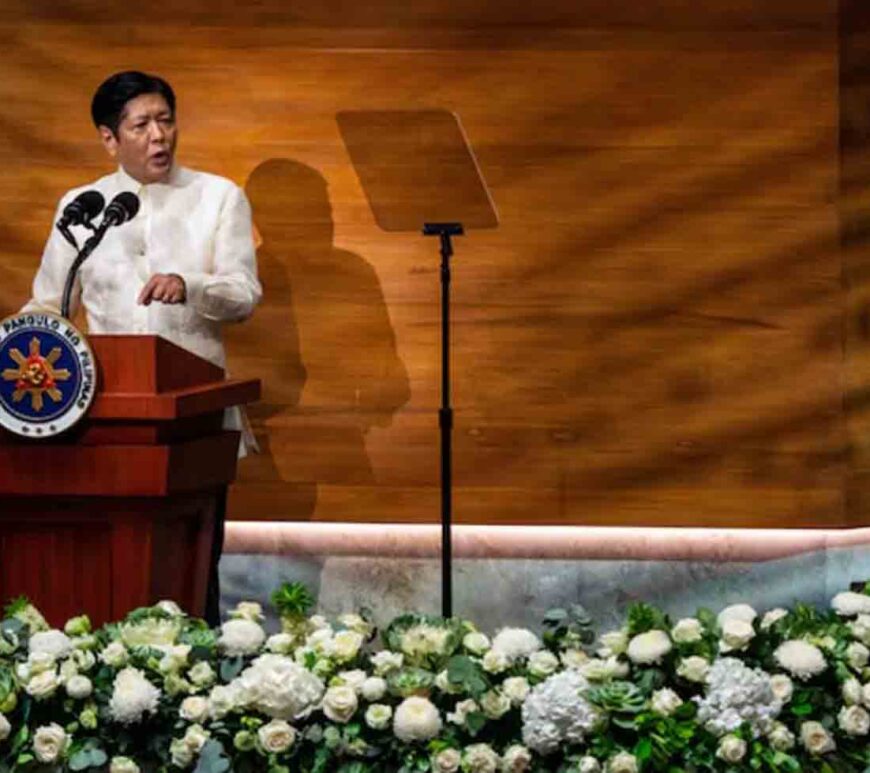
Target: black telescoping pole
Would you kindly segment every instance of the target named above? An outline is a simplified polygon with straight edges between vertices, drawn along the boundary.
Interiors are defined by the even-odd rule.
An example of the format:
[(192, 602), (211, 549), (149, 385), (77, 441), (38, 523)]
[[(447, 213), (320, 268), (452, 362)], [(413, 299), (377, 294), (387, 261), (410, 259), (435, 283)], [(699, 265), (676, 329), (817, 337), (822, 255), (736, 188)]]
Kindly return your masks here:
[(450, 287), (451, 280), (450, 259), (453, 254), (451, 236), (464, 234), (462, 225), (458, 223), (426, 223), (423, 230), (424, 235), (439, 236), (441, 260), (440, 270), (441, 292), (441, 406), (439, 411), (440, 444), (442, 575), (442, 617), (452, 617), (452, 445), (453, 411), (450, 400)]

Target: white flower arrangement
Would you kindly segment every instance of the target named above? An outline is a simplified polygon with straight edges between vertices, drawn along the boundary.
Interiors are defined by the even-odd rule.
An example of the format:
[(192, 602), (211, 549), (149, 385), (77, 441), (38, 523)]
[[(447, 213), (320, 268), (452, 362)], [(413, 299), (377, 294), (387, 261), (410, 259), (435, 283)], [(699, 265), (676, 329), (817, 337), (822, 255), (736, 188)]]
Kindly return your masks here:
[(402, 701), (395, 710), (393, 721), (393, 731), (397, 738), (407, 743), (427, 741), (434, 737), (441, 731), (442, 721), (437, 707), (424, 697), (416, 696), (411, 696)]
[(533, 632), (523, 628), (502, 628), (493, 640), (491, 650), (505, 657), (509, 663), (528, 657), (539, 650), (541, 646), (540, 640)]
[(127, 667), (117, 673), (114, 682), (112, 695), (108, 705), (109, 713), (113, 720), (123, 725), (127, 725), (139, 723), (148, 715), (153, 715), (157, 710), (161, 691), (149, 681), (141, 670), (131, 667)]
[(633, 636), (628, 645), (627, 654), (629, 659), (635, 664), (657, 664), (672, 650), (673, 645), (667, 632), (659, 630), (652, 630)]
[(838, 615), (845, 617), (855, 617), (862, 614), (866, 615), (870, 615), (870, 596), (849, 591), (836, 594), (831, 601), (831, 606)]
[(574, 671), (565, 671), (552, 676), (532, 689), (522, 706), (522, 736), (524, 744), (531, 749), (543, 755), (552, 753), (564, 743), (580, 744), (600, 720), (597, 710), (583, 697), (590, 684), (583, 676)]
[(821, 650), (813, 644), (800, 640), (790, 640), (782, 643), (774, 653), (774, 657), (779, 665), (794, 676), (804, 681), (813, 678), (827, 669), (827, 663)]

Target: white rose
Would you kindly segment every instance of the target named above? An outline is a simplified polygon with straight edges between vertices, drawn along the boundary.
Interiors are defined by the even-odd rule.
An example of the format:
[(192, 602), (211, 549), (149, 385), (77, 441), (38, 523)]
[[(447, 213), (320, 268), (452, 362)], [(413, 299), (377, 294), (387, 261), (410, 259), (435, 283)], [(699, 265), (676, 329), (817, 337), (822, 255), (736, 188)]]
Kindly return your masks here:
[(269, 636), (265, 644), (265, 648), (269, 651), (274, 653), (287, 655), (291, 653), (295, 643), (295, 636), (289, 633), (283, 632)]
[(727, 607), (720, 612), (717, 618), (717, 621), (720, 628), (724, 627), (724, 623), (729, 620), (740, 620), (747, 623), (752, 624), (757, 616), (756, 611), (750, 606), (746, 604), (736, 604)]
[(860, 670), (867, 666), (870, 661), (870, 649), (863, 644), (856, 642), (851, 642), (846, 650), (846, 658), (850, 667), (855, 670)]
[(455, 694), (463, 691), (461, 684), (454, 684), (450, 682), (447, 670), (445, 669), (439, 672), (436, 676), (434, 682), (435, 687), (442, 692), (448, 694)]
[(710, 663), (704, 658), (700, 656), (691, 656), (680, 661), (676, 671), (679, 676), (693, 683), (701, 683), (705, 682), (710, 669)]
[(128, 659), (128, 652), (124, 644), (119, 641), (112, 641), (100, 654), (100, 660), (110, 667), (119, 668), (125, 665)]
[(778, 751), (787, 751), (794, 747), (795, 743), (795, 738), (793, 734), (782, 722), (775, 722), (768, 733), (768, 739), (772, 748)]
[(177, 767), (181, 768), (185, 768), (191, 764), (194, 758), (194, 751), (187, 745), (183, 739), (174, 739), (170, 745), (170, 755), (172, 764)]
[(701, 640), (703, 636), (703, 626), (699, 619), (693, 618), (683, 618), (674, 625), (671, 631), (672, 640), (678, 643), (693, 643)]
[(606, 658), (615, 655), (620, 655), (625, 653), (628, 645), (628, 632), (624, 629), (612, 631), (602, 634), (599, 640), (603, 651), (600, 656)]
[(346, 613), (338, 616), (338, 623), (348, 629), (353, 630), (365, 636), (367, 636), (371, 630), (371, 626), (363, 617), (358, 614), (352, 613)]
[(238, 698), (235, 689), (225, 685), (218, 685), (213, 687), (208, 696), (209, 710), (209, 714), (212, 719), (221, 719), (237, 707)]
[(854, 705), (842, 708), (838, 715), (838, 723), (841, 729), (849, 736), (862, 736), (867, 735), (870, 730), (870, 714), (861, 706)]
[(334, 646), (334, 657), (340, 662), (348, 662), (357, 656), (364, 642), (364, 637), (359, 632), (352, 630), (343, 630), (336, 633), (333, 640)]
[(392, 708), (388, 705), (375, 703), (369, 706), (365, 713), (365, 720), (367, 725), (374, 730), (382, 730), (389, 726), (393, 713)]
[(801, 742), (806, 750), (815, 755), (821, 755), (835, 750), (836, 746), (834, 740), (823, 726), (818, 721), (808, 721), (802, 723), (800, 727), (800, 734)]
[(802, 640), (789, 640), (780, 645), (774, 652), (774, 657), (779, 664), (793, 675), (805, 681), (822, 672), (828, 667), (823, 654), (819, 648)]
[(460, 726), (464, 725), (469, 714), (473, 712), (478, 712), (480, 709), (479, 705), (472, 699), (466, 699), (456, 703), (453, 712), (447, 713), (447, 721), (451, 723)]
[(718, 758), (730, 763), (736, 763), (743, 759), (747, 750), (747, 743), (742, 739), (733, 735), (726, 735), (720, 740), (716, 755)]
[(559, 660), (552, 652), (545, 650), (541, 650), (529, 656), (528, 663), (528, 669), (531, 674), (538, 677), (545, 677), (555, 672), (559, 666)]
[(628, 656), (631, 661), (638, 664), (653, 664), (658, 663), (672, 650), (672, 643), (667, 633), (660, 630), (651, 630), (634, 636), (629, 643), (627, 651)]
[(669, 688), (664, 688), (654, 692), (651, 697), (651, 708), (657, 713), (666, 716), (670, 716), (678, 708), (683, 704), (683, 701), (677, 693)]
[(56, 629), (36, 633), (31, 636), (28, 644), (29, 654), (44, 653), (51, 655), (53, 659), (62, 659), (69, 655), (73, 648), (71, 639), (61, 631)]
[(96, 663), (96, 657), (92, 651), (75, 649), (71, 655), (71, 659), (80, 671), (85, 672), (90, 670)]
[(359, 669), (355, 669), (353, 670), (341, 671), (336, 676), (342, 683), (351, 687), (359, 694), (367, 677), (366, 671)]
[(236, 619), (243, 619), (259, 623), (265, 619), (263, 613), (262, 606), (258, 602), (244, 601), (238, 604), (234, 609), (229, 612), (230, 617)]
[(8, 720), (3, 713), (0, 713), (0, 742), (4, 741), (10, 735), (11, 731), (11, 725)]
[(189, 680), (198, 687), (205, 687), (210, 685), (216, 680), (216, 675), (210, 664), (205, 661), (199, 661), (189, 670), (188, 675)]
[(870, 708), (870, 683), (868, 683), (863, 685), (862, 690), (862, 702), (865, 707)]
[(151, 684), (140, 670), (128, 666), (116, 675), (113, 686), (113, 691), (109, 704), (110, 714), (115, 721), (125, 725), (140, 722), (145, 714), (154, 714), (157, 710), (160, 694), (160, 690)]
[(322, 704), (323, 712), (331, 721), (342, 723), (347, 723), (356, 711), (358, 706), (356, 691), (350, 685), (340, 685), (328, 688), (324, 695)]
[(503, 672), (510, 666), (510, 662), (508, 656), (503, 652), (491, 649), (485, 653), (482, 662), (482, 666), (485, 671), (492, 674), (497, 674)]
[(841, 684), (841, 694), (844, 701), (847, 705), (852, 705), (861, 704), (863, 695), (861, 682), (854, 678), (849, 678)]
[(784, 704), (788, 703), (791, 699), (793, 694), (793, 682), (789, 677), (783, 674), (777, 674), (770, 677), (770, 687), (775, 697)]
[(578, 773), (600, 773), (601, 769), (601, 766), (598, 760), (594, 757), (588, 755), (581, 758), (578, 763)]
[(765, 631), (770, 629), (774, 624), (788, 615), (788, 610), (781, 608), (775, 608), (765, 613), (760, 624), (760, 628)]
[(423, 741), (430, 740), (440, 732), (442, 724), (438, 710), (428, 699), (417, 696), (412, 696), (405, 699), (396, 709), (393, 721), (394, 735), (404, 742)]
[(532, 760), (530, 751), (524, 746), (516, 744), (507, 748), (502, 756), (502, 762), (501, 769), (503, 773), (523, 773), (530, 767)]
[(568, 669), (577, 670), (582, 668), (584, 664), (588, 662), (589, 656), (582, 650), (570, 648), (560, 653), (560, 659), (564, 667)]
[(170, 616), (175, 617), (184, 616), (184, 612), (177, 603), (171, 600), (162, 600), (156, 604), (156, 607)]
[(579, 670), (582, 675), (587, 679), (591, 681), (604, 681), (615, 678), (622, 678), (628, 674), (628, 664), (621, 661), (615, 656), (611, 656), (605, 660), (594, 658), (588, 660)]
[(163, 674), (176, 673), (187, 666), (187, 659), (191, 650), (191, 645), (172, 645), (164, 648), (164, 654), (159, 664), (159, 669)]
[(179, 708), (179, 713), (182, 718), (190, 722), (201, 723), (205, 721), (209, 716), (209, 702), (207, 698), (200, 696), (191, 696), (184, 699)]
[(837, 594), (831, 601), (831, 607), (841, 616), (856, 616), (860, 614), (870, 614), (870, 596), (849, 591)]
[(69, 742), (69, 738), (63, 728), (54, 722), (40, 727), (35, 731), (33, 738), (33, 750), (38, 761), (47, 764), (53, 763), (63, 756)]
[(218, 644), (226, 654), (232, 657), (248, 655), (256, 653), (264, 643), (266, 636), (265, 632), (259, 624), (253, 621), (245, 619), (231, 619), (221, 625), (221, 635), (218, 640)]
[(864, 643), (865, 645), (870, 646), (870, 615), (864, 614), (859, 614), (856, 620), (849, 622), (848, 626), (854, 637)]
[(360, 689), (361, 694), (368, 702), (375, 702), (380, 700), (386, 694), (387, 688), (387, 683), (382, 677), (368, 677), (363, 682)]
[(65, 685), (66, 692), (72, 699), (83, 699), (89, 697), (93, 691), (93, 686), (91, 681), (88, 677), (81, 675), (76, 675), (69, 678)]
[(607, 773), (638, 773), (639, 768), (636, 757), (632, 754), (627, 752), (619, 752), (608, 760), (607, 765)]
[(28, 656), (27, 664), (29, 667), (29, 674), (32, 675), (38, 674), (48, 670), (54, 670), (56, 661), (55, 657), (51, 654), (46, 652), (35, 652)]
[(371, 656), (370, 661), (376, 675), (380, 676), (384, 676), (402, 667), (404, 658), (403, 654), (386, 650), (383, 650)]
[(469, 773), (496, 773), (499, 761), (498, 755), (494, 751), (488, 744), (479, 743), (470, 745), (464, 750), (462, 768)]
[(526, 678), (522, 677), (509, 677), (502, 683), (501, 688), (504, 694), (515, 707), (521, 705), (529, 693), (530, 686)]
[(721, 628), (721, 634), (719, 648), (721, 653), (726, 653), (745, 649), (756, 635), (752, 624), (739, 619), (734, 618), (725, 620)]
[(210, 736), (210, 733), (197, 723), (188, 727), (182, 740), (187, 747), (197, 754), (200, 751)]
[(453, 748), (449, 748), (443, 750), (436, 755), (433, 760), (433, 770), (437, 773), (456, 773), (459, 769), (461, 761), (461, 755), (459, 751)]
[(53, 670), (49, 670), (37, 674), (30, 679), (25, 687), (25, 691), (37, 700), (42, 700), (52, 696), (56, 691), (59, 685), (58, 674)]
[(109, 773), (140, 773), (140, 768), (134, 760), (125, 756), (116, 756), (111, 759), (109, 769)]
[(508, 712), (511, 707), (511, 702), (509, 698), (498, 690), (489, 690), (480, 698), (480, 706), (484, 714), (491, 719), (498, 719)]
[(280, 753), (289, 749), (294, 743), (296, 739), (296, 730), (283, 720), (273, 719), (267, 724), (259, 728), (257, 735), (262, 748), (269, 753)]
[(490, 648), (490, 642), (489, 637), (480, 632), (474, 631), (465, 635), (462, 642), (463, 646), (467, 650), (476, 655), (481, 655)]

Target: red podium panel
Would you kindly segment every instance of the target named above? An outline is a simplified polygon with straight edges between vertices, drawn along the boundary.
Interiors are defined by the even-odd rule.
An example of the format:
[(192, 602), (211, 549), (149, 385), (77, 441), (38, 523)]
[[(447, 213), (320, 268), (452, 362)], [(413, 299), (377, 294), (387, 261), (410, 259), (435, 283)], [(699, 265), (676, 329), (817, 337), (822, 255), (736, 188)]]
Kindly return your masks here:
[(85, 421), (65, 435), (45, 441), (26, 441), (0, 429), (0, 601), (24, 594), (36, 604), (53, 624), (60, 625), (70, 616), (86, 611), (96, 625), (116, 618), (135, 608), (171, 597), (193, 614), (203, 613), (215, 512), (235, 476), (239, 433), (222, 429), (223, 411), (230, 406), (255, 401), (259, 396), (259, 380), (225, 380), (223, 370), (157, 336), (94, 336), (89, 339), (99, 368), (98, 394)]

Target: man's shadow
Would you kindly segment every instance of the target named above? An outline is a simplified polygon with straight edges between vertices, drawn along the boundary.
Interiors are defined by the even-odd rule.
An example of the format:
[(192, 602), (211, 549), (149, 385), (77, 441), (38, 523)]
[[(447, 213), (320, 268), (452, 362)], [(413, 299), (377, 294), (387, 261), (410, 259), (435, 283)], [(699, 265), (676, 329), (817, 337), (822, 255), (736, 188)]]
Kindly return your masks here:
[(407, 372), (397, 353), (394, 335), (378, 277), (370, 264), (360, 256), (333, 246), (333, 224), (326, 179), (312, 167), (287, 159), (271, 159), (260, 164), (250, 175), (246, 187), (260, 241), (258, 263), (265, 296), (251, 320), (228, 331), (229, 368), (233, 376), (262, 378), (263, 399), (248, 411), (261, 452), (240, 464), (239, 487), (233, 502), (232, 516), (245, 518), (301, 520), (309, 518), (316, 509), (318, 485), (371, 485), (376, 482), (365, 447), (365, 435), (372, 426), (389, 426), (394, 413), (411, 397)]

